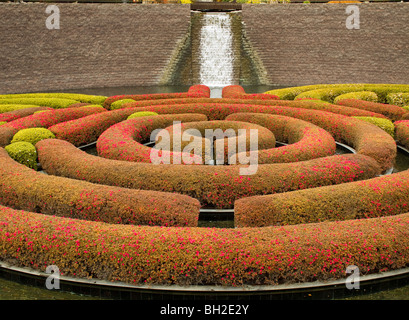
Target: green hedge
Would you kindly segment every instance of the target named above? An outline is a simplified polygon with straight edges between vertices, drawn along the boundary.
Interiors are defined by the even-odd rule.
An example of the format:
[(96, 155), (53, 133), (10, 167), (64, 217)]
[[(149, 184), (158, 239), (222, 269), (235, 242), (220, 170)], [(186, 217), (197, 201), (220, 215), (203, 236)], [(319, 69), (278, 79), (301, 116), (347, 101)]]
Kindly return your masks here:
[(409, 85), (401, 84), (319, 84), (317, 85), (313, 85), (293, 87), (288, 88), (276, 89), (264, 92), (270, 94), (274, 94), (280, 97), (280, 99), (293, 100), (297, 98), (313, 98), (333, 102), (333, 99), (339, 95), (352, 92), (365, 91), (370, 91), (376, 93), (378, 97), (378, 101), (382, 103), (387, 103), (387, 95), (390, 93), (409, 92)]
[(82, 94), (72, 93), (25, 93), (23, 94), (12, 94), (0, 95), (0, 99), (19, 99), (34, 98), (39, 99), (37, 98), (56, 99), (62, 99), (75, 100), (76, 102), (96, 104), (103, 104), (107, 96), (93, 95)]
[(35, 144), (39, 141), (46, 139), (50, 139), (55, 138), (55, 136), (52, 132), (45, 128), (29, 128), (27, 129), (23, 129), (19, 131), (14, 135), (12, 141), (11, 139), (11, 144), (15, 143), (16, 142), (28, 142), (35, 146)]
[(395, 127), (392, 121), (385, 119), (376, 118), (372, 117), (353, 117), (370, 123), (371, 123), (375, 125), (383, 130), (389, 134), (393, 137), (394, 137), (395, 129)]
[(79, 102), (76, 100), (71, 99), (55, 98), (27, 98), (21, 97), (23, 98), (8, 98), (0, 99), (0, 107), (2, 104), (7, 105), (30, 105), (30, 107), (35, 106), (39, 106), (50, 107), (54, 109), (67, 108), (71, 105)]
[(408, 105), (409, 103), (409, 93), (389, 93), (387, 96), (387, 102), (390, 104), (397, 105), (402, 107)]
[(20, 142), (16, 142), (9, 145), (5, 147), (5, 149), (10, 157), (17, 162), (26, 166), (32, 169), (37, 170), (37, 153), (36, 149), (32, 143), (22, 141)]
[(351, 92), (339, 95), (338, 96), (334, 98), (334, 102), (336, 105), (338, 101), (345, 99), (355, 99), (367, 101), (376, 102), (378, 101), (378, 97), (376, 93), (375, 92), (367, 91), (360, 91), (358, 92)]
[(120, 109), (121, 108), (123, 104), (131, 102), (132, 102), (136, 101), (132, 99), (120, 99), (122, 100), (117, 100), (111, 103), (110, 108), (110, 110)]
[(17, 110), (31, 108), (41, 108), (39, 105), (33, 104), (32, 105), (26, 104), (0, 104), (0, 114)]
[(127, 119), (127, 120), (139, 117), (151, 116), (158, 115), (158, 113), (154, 112), (138, 112), (131, 114)]

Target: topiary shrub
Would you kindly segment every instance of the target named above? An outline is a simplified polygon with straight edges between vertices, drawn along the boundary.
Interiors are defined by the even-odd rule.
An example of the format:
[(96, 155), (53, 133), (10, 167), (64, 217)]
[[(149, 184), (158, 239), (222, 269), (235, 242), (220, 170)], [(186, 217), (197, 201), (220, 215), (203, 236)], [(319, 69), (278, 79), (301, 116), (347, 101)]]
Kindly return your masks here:
[(338, 101), (346, 99), (355, 99), (367, 101), (376, 102), (378, 101), (378, 97), (376, 93), (371, 91), (361, 91), (357, 92), (351, 92), (343, 94), (340, 95), (334, 98), (334, 103), (336, 104)]
[(378, 118), (372, 117), (353, 117), (370, 123), (371, 123), (377, 126), (388, 133), (389, 134), (393, 137), (394, 137), (395, 127), (391, 120)]
[(17, 162), (26, 166), (32, 169), (37, 170), (37, 153), (36, 149), (32, 143), (26, 142), (16, 142), (9, 145), (5, 147), (5, 149), (10, 157)]
[(112, 110), (116, 109), (120, 109), (125, 103), (133, 102), (136, 100), (132, 99), (122, 99), (120, 100), (115, 101), (111, 104), (110, 109)]
[(30, 107), (35, 106), (43, 106), (50, 107), (54, 109), (57, 109), (66, 108), (73, 104), (79, 102), (76, 100), (71, 99), (55, 98), (3, 98), (5, 99), (0, 99), (0, 105), (5, 104), (9, 105), (10, 104), (26, 105), (30, 105)]
[(387, 96), (387, 101), (390, 105), (391, 104), (397, 105), (402, 107), (409, 104), (409, 94), (408, 92), (404, 93), (400, 92), (401, 93), (389, 93)]
[(144, 111), (146, 112), (137, 112), (132, 114), (127, 118), (128, 120), (133, 118), (149, 116), (154, 116), (159, 114), (155, 112)]
[(0, 114), (13, 111), (25, 109), (32, 108), (41, 108), (37, 105), (33, 104), (34, 105), (20, 104), (0, 104)]
[(19, 131), (14, 135), (12, 140), (11, 143), (20, 142), (28, 142), (35, 146), (35, 144), (39, 141), (46, 139), (51, 139), (55, 138), (55, 136), (50, 130), (43, 128), (27, 128), (29, 129), (24, 129)]

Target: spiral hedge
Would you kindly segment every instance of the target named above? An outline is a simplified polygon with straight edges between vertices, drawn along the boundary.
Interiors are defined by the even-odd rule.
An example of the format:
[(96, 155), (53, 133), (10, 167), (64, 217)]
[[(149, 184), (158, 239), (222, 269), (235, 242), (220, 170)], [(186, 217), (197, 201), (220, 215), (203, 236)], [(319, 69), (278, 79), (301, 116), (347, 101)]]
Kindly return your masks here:
[[(388, 95), (409, 92), (407, 85), (358, 84), (354, 85), (319, 85), (273, 90), (264, 94), (248, 95), (238, 86), (230, 86), (224, 90), (222, 99), (211, 99), (206, 85), (193, 86), (186, 92), (172, 94), (124, 95), (109, 97), (54, 95), (0, 96), (5, 104), (11, 100), (56, 99), (47, 106), (58, 110), (29, 114), (10, 121), (0, 127), (2, 146), (8, 148), (14, 135), (22, 129), (46, 128), (56, 137), (35, 143), (38, 160), (45, 172), (40, 172), (12, 159), (5, 149), (0, 148), (0, 259), (17, 266), (43, 270), (50, 264), (57, 265), (63, 275), (126, 282), (134, 284), (243, 286), (323, 281), (345, 278), (347, 266), (358, 266), (361, 276), (409, 267), (409, 171), (382, 175), (394, 165), (398, 145), (409, 146), (409, 125), (398, 105), (386, 105)], [(288, 145), (259, 150), (258, 170), (252, 175), (242, 175), (240, 169), (246, 165), (154, 164), (144, 160), (151, 148), (144, 144), (154, 129), (171, 126), (174, 121), (204, 125), (208, 122), (247, 122), (269, 129), (278, 141)], [(199, 209), (206, 206), (221, 208), (234, 208), (236, 228), (197, 228)], [(348, 106), (333, 103), (338, 95), (361, 91), (377, 94), (378, 102), (368, 107), (358, 100)], [(393, 122), (396, 140), (378, 126), (354, 117), (373, 117)], [(355, 153), (340, 155), (334, 154), (335, 141), (354, 147)], [(92, 155), (77, 148), (97, 141), (99, 156)], [(135, 112), (152, 112), (156, 114), (127, 119)], [(58, 99), (70, 99), (76, 101), (69, 108)], [(131, 159), (125, 153), (129, 151), (144, 156)]]

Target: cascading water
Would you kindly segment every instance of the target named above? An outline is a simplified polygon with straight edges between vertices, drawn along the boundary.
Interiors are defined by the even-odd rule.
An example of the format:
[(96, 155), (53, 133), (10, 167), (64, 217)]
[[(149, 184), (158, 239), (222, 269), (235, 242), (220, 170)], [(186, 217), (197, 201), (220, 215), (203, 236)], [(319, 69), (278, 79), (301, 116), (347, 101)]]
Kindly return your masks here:
[(224, 86), (234, 84), (234, 62), (233, 37), (231, 17), (228, 13), (220, 12), (210, 12), (203, 15), (203, 22), (200, 33), (199, 61), (200, 65), (199, 77), (200, 83), (208, 86), (211, 90), (211, 97), (221, 97), (221, 91)]

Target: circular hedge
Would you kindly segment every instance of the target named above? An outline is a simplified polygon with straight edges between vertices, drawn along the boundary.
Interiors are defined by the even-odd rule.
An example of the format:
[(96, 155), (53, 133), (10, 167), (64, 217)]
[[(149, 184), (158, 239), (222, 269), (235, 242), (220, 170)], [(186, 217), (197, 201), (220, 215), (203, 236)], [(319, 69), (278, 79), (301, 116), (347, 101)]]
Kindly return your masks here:
[[(259, 96), (248, 95), (238, 87), (226, 88), (226, 94), (235, 98), (210, 99), (208, 87), (194, 86), (186, 93), (108, 97), (103, 101), (104, 111), (54, 123), (47, 127), (57, 138), (40, 140), (36, 145), (40, 165), (50, 175), (45, 175), (16, 162), (3, 150), (0, 154), (3, 165), (0, 171), (0, 258), (15, 265), (44, 270), (50, 264), (58, 265), (64, 275), (126, 282), (136, 284), (243, 286), (322, 281), (344, 278), (347, 266), (358, 266), (361, 275), (371, 274), (404, 268), (409, 265), (409, 224), (408, 207), (409, 181), (407, 171), (389, 175), (380, 175), (394, 165), (397, 146), (392, 136), (377, 126), (353, 117), (376, 113), (347, 106), (348, 116), (342, 106), (323, 101), (293, 99), (319, 96), (314, 94), (300, 96), (306, 89), (295, 88)], [(259, 163), (257, 173), (245, 176), (240, 174), (241, 165), (200, 165), (154, 164), (140, 160), (120, 159), (90, 155), (76, 147), (98, 141), (99, 153), (124, 152), (122, 144), (137, 146), (137, 153), (150, 148), (142, 144), (154, 129), (170, 126), (175, 119), (193, 121), (243, 121), (263, 126), (273, 133), (277, 141), (286, 142), (286, 146), (266, 149), (270, 158), (276, 153), (290, 154), (276, 163)], [(199, 228), (195, 225), (200, 207), (234, 208), (236, 228)], [(349, 90), (337, 90), (331, 97), (349, 92), (374, 91), (383, 104), (388, 94), (407, 90), (404, 85), (345, 85)], [(401, 120), (394, 123), (397, 142), (405, 147), (409, 136), (407, 121)], [(334, 155), (334, 141), (347, 144), (356, 150), (356, 154)], [(126, 99), (134, 100), (114, 110), (110, 109), (112, 102)], [(146, 111), (158, 114), (126, 120), (133, 113)], [(392, 121), (387, 115), (378, 113), (378, 117)], [(4, 126), (13, 127), (12, 121)]]

